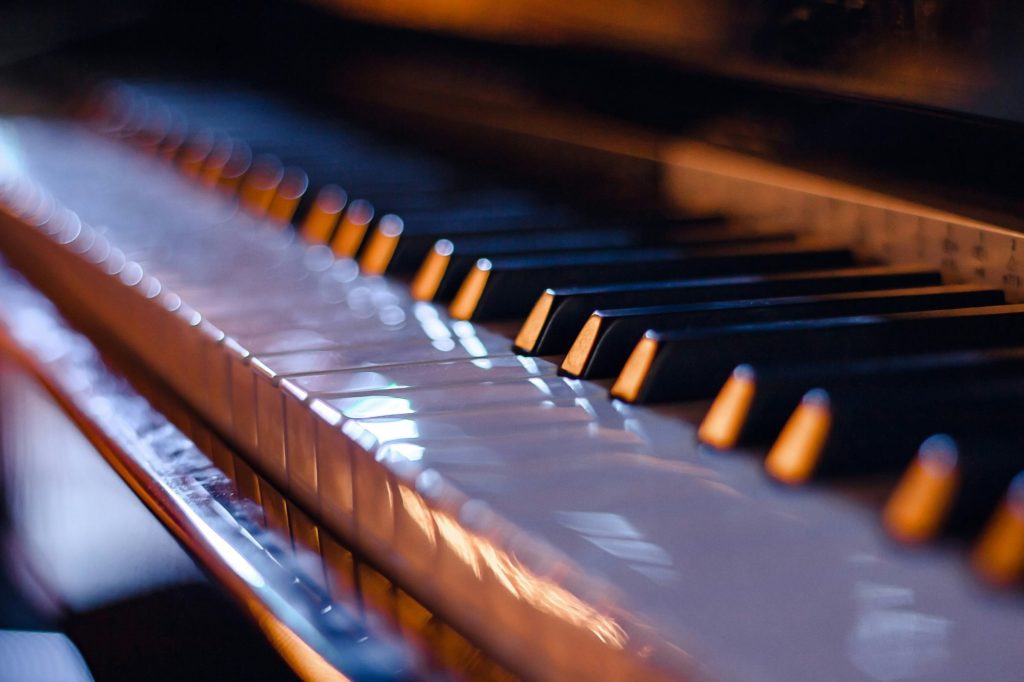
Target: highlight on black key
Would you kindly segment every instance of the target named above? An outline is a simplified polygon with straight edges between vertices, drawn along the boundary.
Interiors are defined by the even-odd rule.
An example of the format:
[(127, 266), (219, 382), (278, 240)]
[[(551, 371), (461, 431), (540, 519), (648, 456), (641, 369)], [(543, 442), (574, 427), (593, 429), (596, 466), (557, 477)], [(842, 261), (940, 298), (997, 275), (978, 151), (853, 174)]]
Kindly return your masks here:
[(1019, 584), (1024, 577), (1024, 471), (1013, 479), (998, 509), (989, 522), (974, 548), (972, 555), (972, 564), (976, 572), (989, 583), (1002, 586)]
[(776, 481), (791, 485), (800, 485), (811, 479), (820, 462), (821, 455), (830, 433), (832, 422), (831, 402), (828, 393), (821, 389), (813, 389), (806, 394), (788, 421), (766, 457), (765, 469)]
[(939, 434), (930, 437), (922, 443), (915, 458), (905, 472), (886, 503), (882, 517), (884, 526), (889, 534), (896, 539), (908, 544), (917, 544), (934, 538), (941, 530), (953, 505), (960, 479), (957, 444), (949, 435)]
[(717, 449), (723, 450), (735, 447), (738, 442), (748, 415), (756, 390), (757, 379), (755, 369), (750, 364), (741, 364), (735, 368), (727, 381), (712, 403), (698, 429), (698, 439), (703, 443)]
[(348, 202), (348, 195), (343, 189), (335, 185), (328, 185), (323, 187), (317, 192), (316, 197), (303, 219), (300, 229), (300, 233), (308, 242), (316, 244), (326, 244), (330, 242)]

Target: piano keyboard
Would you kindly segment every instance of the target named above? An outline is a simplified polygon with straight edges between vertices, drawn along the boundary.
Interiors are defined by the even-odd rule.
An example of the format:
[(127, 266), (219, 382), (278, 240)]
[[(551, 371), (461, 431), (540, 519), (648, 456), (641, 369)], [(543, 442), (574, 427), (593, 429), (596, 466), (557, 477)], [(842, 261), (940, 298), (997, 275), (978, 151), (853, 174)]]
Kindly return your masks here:
[[(927, 266), (878, 264), (785, 225), (702, 215), (674, 219), (588, 211), (488, 182), (431, 157), (388, 145), (342, 123), (322, 120), (252, 90), (150, 83), (117, 90), (93, 113), (103, 136), (70, 122), (10, 119), (4, 133), (2, 203), (10, 220), (1, 237), (5, 251), (36, 283), (138, 355), (296, 503), (366, 554), (398, 583), (526, 677), (630, 679), (664, 676), (781, 679), (966, 679), (1019, 669), (1019, 594), (985, 594), (967, 574), (968, 563), (992, 583), (1016, 584), (1024, 571), (1024, 506), (1013, 418), (1024, 311), (991, 286), (949, 283)], [(880, 532), (878, 506), (859, 500), (866, 476), (886, 476), (894, 490), (880, 506), (890, 536), (915, 543), (947, 534), (968, 542), (971, 562), (956, 545), (933, 545), (911, 555)], [(832, 482), (795, 491), (775, 483)]]

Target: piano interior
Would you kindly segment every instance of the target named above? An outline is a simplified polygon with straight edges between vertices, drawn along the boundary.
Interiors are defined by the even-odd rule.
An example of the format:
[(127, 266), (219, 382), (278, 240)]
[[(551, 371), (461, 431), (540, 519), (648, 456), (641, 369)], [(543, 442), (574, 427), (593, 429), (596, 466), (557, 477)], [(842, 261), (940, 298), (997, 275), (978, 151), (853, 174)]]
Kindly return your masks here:
[(1006, 3), (945, 0), (629, 0), (621, 3), (446, 0), (213, 3), (11, 3), (0, 12), (0, 277), (0, 680), (356, 679), (1013, 680), (1024, 670), (1024, 426), (1024, 287), (1016, 257), (1022, 237), (1020, 11)]

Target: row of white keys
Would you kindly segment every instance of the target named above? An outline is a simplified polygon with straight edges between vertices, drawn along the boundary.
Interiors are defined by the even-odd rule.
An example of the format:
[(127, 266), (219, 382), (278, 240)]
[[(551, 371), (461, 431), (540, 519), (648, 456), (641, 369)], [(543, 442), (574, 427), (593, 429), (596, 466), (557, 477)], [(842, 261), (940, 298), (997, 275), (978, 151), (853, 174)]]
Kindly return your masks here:
[[(625, 678), (638, 661), (618, 654), (624, 637), (616, 619), (579, 600), (590, 581), (549, 546), (523, 535), (506, 523), (494, 538), (485, 538), (461, 527), (475, 503), (446, 481), (429, 485), (429, 472), (410, 469), (408, 458), (395, 456), (403, 444), (387, 438), (388, 418), (351, 419), (329, 402), (341, 397), (336, 389), (326, 401), (308, 394), (298, 402), (299, 411), (316, 415), (311, 452), (292, 455), (292, 440), (285, 438), (284, 463), (275, 449), (264, 460), (260, 447), (259, 396), (268, 397), (272, 405), (301, 396), (281, 386), (282, 378), (348, 370), (380, 371), (466, 360), (477, 370), (508, 354), (508, 339), (474, 329), (472, 325), (442, 321), (453, 332), (448, 344), (390, 342), (385, 324), (378, 342), (355, 346), (254, 356), (231, 336), (230, 315), (221, 330), (216, 318), (199, 320), (207, 304), (228, 307), (238, 287), (219, 287), (215, 264), (203, 268), (210, 278), (175, 305), (165, 303), (172, 295), (164, 288), (155, 294), (161, 304), (141, 294), (137, 282), (116, 281), (127, 291), (116, 295), (117, 315), (104, 318), (111, 328), (149, 326), (146, 335), (126, 330), (127, 342), (236, 441), (247, 447), (258, 469), (290, 485), (289, 461), (316, 467), (315, 499), (329, 501), (337, 529), (385, 563), (407, 564), (406, 552), (396, 546), (396, 529), (419, 527), (403, 509), (426, 509), (436, 530), (434, 551), (423, 554), (425, 575), (404, 575), (418, 585), (440, 584), (453, 591), (444, 595), (464, 624), (478, 614), (501, 611), (502, 630), (493, 622), (481, 622), (479, 632), (494, 647), (541, 643), (534, 662), (538, 671), (590, 672)], [(568, 462), (600, 453), (605, 434), (588, 411), (575, 402), (552, 409), (550, 400), (542, 396), (517, 408), (481, 410), (424, 415), (418, 424), (428, 436), (415, 445), (468, 455), (466, 448), (501, 458), (503, 449), (488, 451), (478, 437), (499, 430), (494, 443), (543, 459), (552, 442), (579, 452)], [(318, 277), (301, 271), (303, 259), (275, 260), (238, 300), (243, 302)], [(136, 212), (121, 204), (106, 217), (110, 240), (139, 233), (125, 226), (145, 221), (144, 205)], [(189, 263), (161, 257), (171, 250), (154, 248), (147, 242), (145, 270), (168, 282), (177, 281), (172, 269)], [(596, 620), (602, 629), (598, 634), (563, 612), (544, 606), (553, 593)], [(552, 376), (554, 367), (534, 360), (532, 369), (521, 365), (523, 380)], [(532, 601), (506, 589), (510, 578), (500, 571), (513, 571), (517, 581), (527, 581)], [(416, 307), (401, 295), (398, 304), (412, 321), (431, 308)], [(474, 559), (467, 565), (467, 542), (473, 555), (485, 550), (492, 559), (486, 571)], [(61, 175), (38, 178), (47, 186), (75, 180), (65, 167)], [(92, 155), (87, 172), (103, 174), (105, 152)], [(118, 151), (111, 151), (110, 173), (120, 175), (126, 162)], [(196, 361), (195, 346), (200, 345), (204, 358), (201, 372), (182, 372), (182, 368)], [(217, 259), (212, 237), (206, 236), (208, 253), (195, 252), (197, 258)], [(359, 278), (354, 286), (389, 287), (387, 283)], [(285, 435), (291, 431), (287, 420), (296, 409), (280, 411)], [(167, 195), (190, 190), (168, 180)], [(179, 228), (168, 239), (187, 239), (187, 231)], [(200, 376), (202, 385), (189, 385), (189, 376)], [(267, 419), (273, 419), (274, 407), (261, 411)], [(230, 219), (217, 225), (217, 231), (229, 229)], [(358, 317), (351, 324), (375, 324)], [(102, 195), (90, 197), (103, 208)], [(256, 381), (268, 382), (257, 391)], [(137, 183), (149, 182), (143, 173)]]

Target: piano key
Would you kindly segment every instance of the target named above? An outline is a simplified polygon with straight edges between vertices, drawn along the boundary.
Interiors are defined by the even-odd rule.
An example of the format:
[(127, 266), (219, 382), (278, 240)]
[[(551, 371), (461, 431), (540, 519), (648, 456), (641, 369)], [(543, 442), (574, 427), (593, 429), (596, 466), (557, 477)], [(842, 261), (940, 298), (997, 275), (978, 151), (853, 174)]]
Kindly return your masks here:
[(430, 386), (417, 386), (336, 396), (329, 394), (316, 394), (315, 398), (323, 401), (331, 406), (347, 419), (361, 419), (391, 417), (433, 415), (448, 413), (463, 413), (478, 409), (532, 405), (540, 408), (576, 406), (581, 397), (596, 400), (601, 396), (599, 387), (576, 383), (557, 376), (539, 376), (527, 379), (519, 378), (487, 381), (465, 384), (459, 383)]
[[(388, 212), (403, 216), (420, 216), (453, 211), (454, 207), (467, 204), (472, 207), (475, 203), (497, 198), (495, 193), (489, 193), (478, 188), (458, 186), (422, 187), (369, 188), (347, 186), (348, 192), (354, 194), (357, 190), (360, 197), (374, 205), (386, 208)], [(367, 239), (373, 231), (368, 225), (358, 228), (345, 230), (342, 246), (354, 257), (367, 246)]]
[[(435, 215), (446, 215), (450, 224), (456, 226), (474, 221), (486, 223), (496, 215), (500, 217), (508, 214), (521, 213), (526, 217), (541, 216), (548, 210), (548, 206), (523, 192), (493, 189), (471, 181), (467, 182), (456, 181), (452, 184), (440, 187), (411, 189), (403, 187), (396, 190), (384, 189), (361, 195), (388, 211), (417, 221), (420, 229), (425, 228), (424, 223), (434, 220)], [(415, 236), (416, 229), (412, 228), (404, 236), (416, 241), (431, 243), (431, 239), (427, 235)], [(400, 245), (398, 250), (403, 250), (405, 246)]]
[(575, 387), (579, 382), (556, 377), (554, 366), (547, 363), (538, 363), (509, 354), (502, 356), (459, 358), (417, 363), (392, 363), (324, 372), (283, 375), (283, 379), (303, 393), (325, 400), (369, 393), (379, 394), (385, 391), (483, 384), (489, 382), (528, 381), (535, 378), (554, 378)]
[(178, 158), (188, 139), (188, 129), (187, 124), (182, 117), (172, 112), (170, 121), (166, 134), (160, 142), (156, 150), (157, 157), (169, 162), (174, 162)]
[(245, 174), (239, 185), (239, 202), (243, 208), (256, 217), (264, 217), (284, 177), (284, 170), (279, 160), (269, 155), (262, 155), (253, 160), (251, 167)]
[(216, 187), (229, 196), (235, 195), (238, 191), (244, 178), (251, 168), (253, 157), (252, 151), (247, 143), (236, 140), (231, 145), (230, 152), (216, 179)]
[(883, 513), (883, 524), (890, 535), (904, 543), (913, 544), (924, 542), (942, 534), (975, 535), (986, 519), (990, 518), (1015, 475), (1024, 470), (1024, 450), (1019, 443), (1003, 434), (983, 433), (954, 438), (944, 434), (929, 437), (922, 443), (916, 455), (887, 500)]
[(461, 358), (487, 358), (508, 355), (508, 351), (497, 337), (486, 336), (456, 337), (448, 344), (426, 345), (420, 338), (398, 339), (391, 343), (376, 342), (359, 345), (280, 353), (268, 353), (261, 355), (260, 360), (278, 375), (323, 373), (329, 371), (390, 365), (393, 358), (400, 357), (403, 363), (420, 363)]
[(1010, 484), (997, 510), (986, 526), (972, 552), (971, 563), (976, 572), (987, 581), (995, 585), (1004, 586), (1020, 583), (1024, 576), (1024, 475), (1018, 474)]
[(375, 209), (371, 203), (364, 199), (356, 199), (347, 206), (342, 214), (338, 225), (330, 242), (331, 249), (338, 257), (347, 258), (354, 258), (363, 242), (365, 236), (374, 217)]
[(335, 185), (328, 185), (321, 188), (316, 194), (316, 198), (304, 215), (299, 232), (308, 242), (315, 244), (325, 244), (330, 242), (343, 212), (348, 202), (348, 195), (343, 189)]
[(1005, 302), (1003, 291), (972, 285), (949, 285), (943, 286), (796, 297), (745, 300), (725, 302), (603, 310), (597, 311), (591, 315), (561, 365), (562, 372), (569, 376), (593, 379), (610, 377), (619, 373), (629, 354), (646, 331), (651, 328), (668, 331), (750, 323), (856, 315), (997, 305)]
[[(468, 438), (491, 438), (514, 437), (527, 431), (535, 438), (558, 438), (579, 429), (586, 429), (595, 420), (590, 412), (574, 401), (566, 405), (551, 405), (542, 410), (536, 410), (536, 400), (525, 403), (481, 407), (459, 412), (418, 415), (414, 420), (402, 415), (351, 419), (363, 431), (371, 436), (377, 446), (400, 443), (404, 445), (415, 446), (431, 443), (439, 445), (443, 442), (458, 443)], [(550, 453), (538, 454), (539, 458), (550, 458)]]
[(479, 358), (434, 362), (382, 365), (360, 369), (276, 377), (271, 373), (260, 373), (256, 381), (257, 412), (284, 415), (284, 425), (280, 427), (280, 420), (260, 425), (259, 445), (261, 457), (268, 462), (286, 461), (289, 479), (296, 483), (307, 500), (317, 500), (315, 443), (309, 436), (322, 426), (322, 421), (306, 406), (321, 405), (336, 419), (387, 412), (400, 413), (406, 408), (429, 412), (447, 412), (509, 401), (515, 403), (543, 401), (548, 393), (557, 397), (556, 404), (568, 405), (583, 400), (598, 401), (596, 388), (556, 377), (553, 365), (511, 355), (501, 357)]
[(768, 245), (762, 246), (713, 248), (685, 250), (623, 250), (589, 253), (577, 256), (571, 254), (530, 258), (480, 259), (466, 278), (452, 302), (448, 312), (457, 319), (488, 320), (523, 317), (545, 288), (623, 282), (640, 278), (694, 278), (718, 275), (841, 267), (854, 263), (852, 252), (841, 248), (808, 246)]
[[(283, 478), (286, 465), (283, 453), (284, 427), (280, 420), (282, 395), (277, 387), (283, 378), (291, 378), (293, 386), (307, 393), (343, 392), (358, 384), (364, 390), (372, 389), (374, 379), (398, 387), (400, 376), (431, 370), (430, 365), (440, 364), (438, 371), (452, 376), (451, 360), (468, 359), (477, 361), (481, 367), (492, 367), (500, 357), (512, 357), (505, 347), (504, 340), (490, 335), (479, 336), (463, 334), (444, 344), (426, 344), (418, 338), (294, 352), (255, 354), (229, 336), (221, 343), (226, 356), (219, 363), (225, 369), (212, 377), (210, 382), (229, 381), (227, 389), (216, 387), (210, 392), (230, 396), (233, 429), (239, 442), (263, 459), (264, 468)], [(511, 368), (512, 376), (522, 376), (523, 364), (518, 362)], [(499, 376), (501, 371), (492, 371), (491, 375)]]
[(577, 219), (566, 210), (549, 207), (542, 209), (530, 207), (491, 207), (466, 210), (451, 209), (419, 213), (403, 212), (401, 225), (376, 226), (359, 253), (360, 268), (368, 274), (401, 273), (414, 272), (437, 240), (460, 234), (484, 234), (489, 232), (528, 231), (547, 230), (571, 226)]
[(360, 333), (349, 335), (339, 331), (339, 318), (327, 319), (325, 326), (318, 328), (304, 328), (285, 325), (280, 327), (249, 330), (229, 324), (223, 324), (223, 320), (217, 319), (218, 325), (225, 327), (230, 335), (255, 354), (269, 354), (324, 350), (336, 347), (354, 347), (398, 343), (421, 342), (425, 344), (435, 343), (439, 346), (455, 344), (455, 334), (446, 329), (447, 335), (442, 334), (432, 337), (424, 330), (411, 325), (392, 327), (367, 324), (360, 329)]
[(652, 234), (646, 228), (602, 228), (501, 233), (492, 236), (463, 238), (453, 242), (445, 238), (436, 242), (422, 263), (409, 289), (415, 299), (449, 302), (466, 276), (480, 257), (518, 256), (536, 253), (598, 249), (614, 246), (629, 246), (644, 243), (698, 244), (751, 243), (792, 241), (796, 237), (791, 233), (745, 233), (724, 229), (695, 229), (691, 227), (677, 233), (671, 232)]
[(212, 133), (208, 131), (203, 131), (188, 138), (175, 160), (183, 175), (190, 179), (199, 179), (202, 170), (215, 145), (215, 139)]
[(531, 231), (524, 232), (500, 233), (486, 237), (473, 237), (457, 240), (441, 239), (434, 244), (420, 266), (411, 283), (410, 290), (414, 299), (424, 301), (449, 302), (457, 288), (479, 258), (489, 256), (551, 251), (561, 249), (601, 248), (635, 244), (638, 239), (634, 231), (623, 228), (616, 229)]
[[(360, 434), (357, 441), (363, 448), (390, 446), (394, 455), (409, 458), (429, 447), (453, 447), (465, 444), (467, 438), (484, 438), (498, 442), (510, 440), (523, 441), (523, 432), (529, 432), (529, 442), (570, 434), (582, 436), (597, 424), (594, 413), (586, 407), (586, 392), (555, 401), (535, 390), (516, 399), (502, 396), (490, 386), (466, 385), (467, 390), (481, 396), (489, 396), (492, 401), (462, 410), (440, 407), (437, 411), (409, 414), (398, 395), (412, 393), (410, 389), (381, 395), (366, 394), (353, 399), (304, 396), (332, 407), (347, 401), (349, 411), (358, 414), (358, 402), (396, 413), (389, 415), (345, 417), (343, 421), (345, 431), (350, 434), (356, 430)], [(307, 471), (316, 466), (316, 453), (296, 449), (296, 444), (301, 442), (301, 432), (313, 425), (312, 420), (294, 408), (300, 395), (286, 396), (268, 391), (260, 396), (262, 409), (265, 403), (278, 414), (294, 418), (283, 428), (263, 428), (259, 433), (258, 461), (263, 470), (283, 481), (295, 476), (308, 477)], [(310, 482), (306, 487), (311, 495), (315, 486)], [(538, 457), (551, 457), (539, 451)]]
[(284, 169), (282, 180), (271, 202), (266, 215), (273, 222), (283, 225), (291, 224), (309, 186), (309, 179), (305, 172), (295, 167), (289, 167)]
[(846, 362), (767, 362), (753, 366), (746, 364), (736, 367), (716, 396), (699, 427), (698, 436), (702, 442), (719, 449), (763, 443), (776, 435), (803, 394), (813, 387), (831, 388), (842, 385), (859, 385), (883, 392), (890, 386), (928, 381), (956, 383), (962, 381), (1024, 374), (1024, 349), (997, 349), (991, 350), (869, 358)]
[[(239, 88), (229, 91), (212, 89), (198, 96), (166, 84), (146, 83), (132, 86), (165, 101), (197, 123), (218, 128), (229, 134), (245, 139), (258, 148), (267, 148), (302, 166), (310, 173), (329, 176), (340, 171), (345, 177), (333, 178), (347, 185), (347, 178), (379, 181), (383, 187), (408, 187), (418, 190), (430, 187), (440, 181), (448, 185), (454, 170), (434, 159), (413, 153), (407, 148), (399, 148), (374, 139), (362, 131), (356, 131), (348, 123), (298, 111), (288, 103), (270, 98), (264, 93)], [(285, 138), (281, 134), (282, 126), (290, 132)]]
[(174, 118), (169, 108), (164, 103), (156, 101), (148, 101), (145, 114), (139, 125), (138, 130), (133, 141), (144, 154), (158, 155), (172, 129)]
[[(645, 441), (642, 437), (610, 426), (602, 430), (600, 422), (574, 411), (543, 418), (545, 422), (537, 431), (532, 428), (533, 419), (528, 414), (504, 424), (495, 421), (498, 415), (465, 413), (461, 418), (450, 417), (428, 427), (437, 436), (428, 438), (394, 439), (385, 424), (370, 422), (369, 427), (377, 431), (384, 430), (382, 443), (357, 420), (346, 421), (341, 430), (352, 444), (348, 447), (349, 459), (317, 456), (317, 478), (329, 484), (321, 487), (320, 502), (329, 524), (338, 523), (352, 531), (363, 546), (390, 546), (403, 524), (395, 516), (399, 510), (390, 502), (396, 498), (395, 479), (387, 470), (406, 473), (411, 481), (426, 462), (433, 466), (446, 465), (453, 480), (459, 480), (459, 470), (471, 472), (477, 484), (490, 480), (500, 489), (504, 476), (511, 475), (537, 477), (556, 468), (587, 469), (614, 457), (627, 457), (642, 451)], [(467, 427), (467, 421), (486, 423), (496, 428), (484, 438), (466, 438), (460, 435), (464, 428), (479, 429), (480, 425)], [(563, 444), (554, 461), (551, 451), (544, 445), (553, 441)], [(314, 401), (311, 406), (318, 412), (333, 412), (330, 407)], [(612, 431), (618, 438), (612, 439), (598, 435)], [(353, 529), (349, 520), (354, 513), (357, 521)], [(353, 499), (352, 490), (361, 491)]]
[(236, 153), (236, 147), (241, 148), (242, 142), (226, 138), (221, 138), (216, 140), (203, 162), (198, 174), (198, 178), (201, 185), (207, 188), (216, 187), (233, 154)]
[(751, 275), (710, 279), (629, 282), (620, 284), (550, 289), (541, 294), (515, 339), (516, 352), (532, 355), (553, 355), (567, 352), (581, 327), (595, 309), (604, 308), (695, 303), (753, 298), (818, 294), (938, 285), (942, 283), (940, 274), (936, 270), (915, 266), (875, 266), (846, 268), (834, 270)]
[(1001, 377), (993, 380), (952, 384), (903, 385), (881, 392), (845, 387), (827, 390), (816, 388), (807, 393), (784, 426), (765, 458), (765, 469), (776, 480), (789, 484), (802, 484), (813, 477), (868, 474), (898, 471), (905, 466), (924, 437), (939, 430), (981, 432), (991, 428), (1011, 433), (1020, 419), (1012, 408), (1024, 395), (1024, 384), (1016, 377)]
[(869, 316), (767, 323), (661, 334), (650, 330), (637, 345), (612, 388), (612, 396), (630, 402), (660, 402), (710, 397), (722, 385), (736, 365), (775, 360), (835, 361), (898, 353), (921, 352), (1006, 346), (1024, 341), (1023, 304), (960, 310), (899, 313), (883, 316)]

